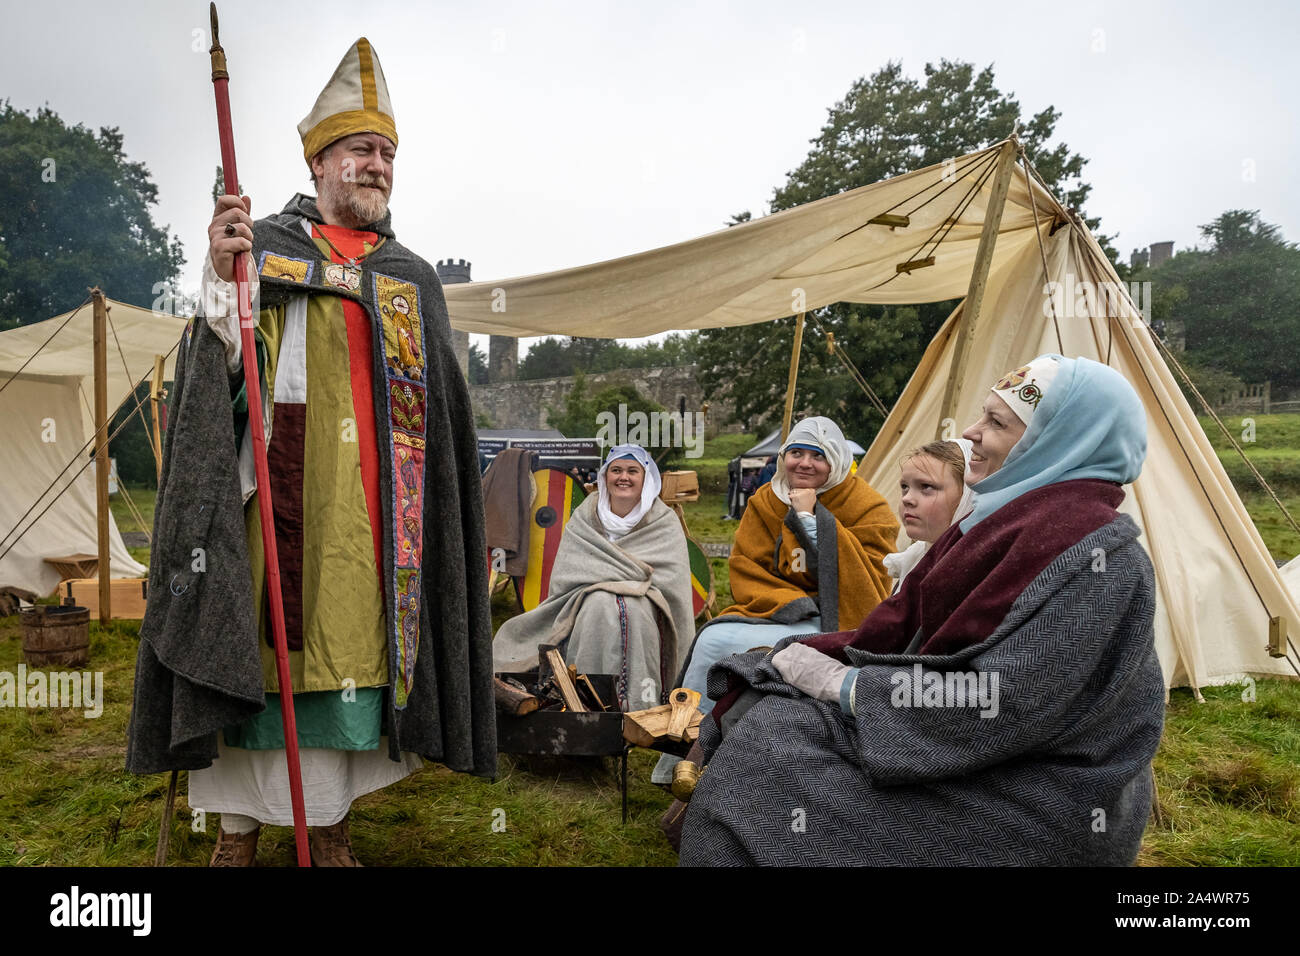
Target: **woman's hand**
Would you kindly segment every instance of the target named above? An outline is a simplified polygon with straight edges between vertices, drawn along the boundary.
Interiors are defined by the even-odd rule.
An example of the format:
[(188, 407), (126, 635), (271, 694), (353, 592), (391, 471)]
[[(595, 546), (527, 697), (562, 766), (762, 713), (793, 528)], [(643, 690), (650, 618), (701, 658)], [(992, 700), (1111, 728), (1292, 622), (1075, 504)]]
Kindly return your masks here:
[(772, 656), (772, 663), (787, 683), (809, 696), (830, 703), (838, 704), (845, 679), (855, 669), (842, 664), (827, 655), (796, 641), (790, 644)]
[[(236, 253), (252, 251), (252, 230), (253, 222), (250, 217), (251, 201), (250, 197), (238, 197), (230, 195), (224, 195), (218, 198), (212, 219), (208, 228), (210, 243), (209, 253), (216, 273), (225, 282), (234, 282), (234, 260)], [(227, 231), (227, 226), (231, 227), (234, 233)]]
[(816, 490), (812, 488), (794, 488), (789, 491), (790, 503), (797, 513), (813, 513), (816, 503)]

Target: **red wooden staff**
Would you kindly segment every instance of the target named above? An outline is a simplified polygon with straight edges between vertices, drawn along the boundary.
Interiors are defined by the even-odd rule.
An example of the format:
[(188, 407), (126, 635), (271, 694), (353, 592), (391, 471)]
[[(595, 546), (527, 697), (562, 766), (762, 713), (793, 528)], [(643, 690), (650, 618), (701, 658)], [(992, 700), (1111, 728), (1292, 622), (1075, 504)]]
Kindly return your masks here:
[[(272, 623), (296, 845), (299, 866), (310, 866), (301, 772), (273, 514), (268, 464), (247, 269), (251, 261), (249, 254), (239, 253), (234, 258), (234, 272), (237, 288), (242, 354), (254, 458), (270, 613)], [(224, 52), (219, 42), (216, 3), (210, 3), (212, 42), (210, 50), (225, 189), (226, 194), (239, 195), (228, 92), (229, 81)]]

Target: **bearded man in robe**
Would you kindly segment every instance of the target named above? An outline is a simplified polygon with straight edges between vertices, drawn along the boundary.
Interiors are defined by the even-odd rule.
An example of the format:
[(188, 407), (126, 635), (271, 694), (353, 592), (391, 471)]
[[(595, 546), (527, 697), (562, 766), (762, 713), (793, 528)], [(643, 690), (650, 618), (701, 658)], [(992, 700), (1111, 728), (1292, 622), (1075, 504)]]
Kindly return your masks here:
[[(135, 773), (189, 770), (189, 805), (222, 816), (211, 865), (253, 865), (261, 825), (292, 825), (292, 818), (257, 494), (271, 494), (307, 817), (314, 865), (360, 865), (351, 847), (347, 818), (353, 799), (401, 780), (429, 759), (480, 777), (495, 775), (496, 746), (484, 523), (475, 432), (467, 384), (454, 356), (445, 301), (434, 268), (396, 241), (388, 208), (398, 136), (382, 68), (365, 37), (351, 46), (299, 130), (317, 196), (297, 195), (276, 215), (253, 222), (249, 197), (220, 196), (210, 226), (200, 316), (192, 320), (181, 341), (156, 511), (148, 606), (142, 628), (126, 766)], [(234, 273), (238, 253), (249, 254), (262, 409), (247, 409)], [(271, 488), (257, 488), (247, 417), (263, 415)]]

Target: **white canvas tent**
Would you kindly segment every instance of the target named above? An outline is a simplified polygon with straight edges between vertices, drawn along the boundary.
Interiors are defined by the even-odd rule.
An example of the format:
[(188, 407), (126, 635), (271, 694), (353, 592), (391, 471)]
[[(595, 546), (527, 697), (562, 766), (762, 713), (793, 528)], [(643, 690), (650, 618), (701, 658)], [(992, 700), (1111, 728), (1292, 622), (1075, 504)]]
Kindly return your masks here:
[[(519, 336), (552, 334), (632, 338), (671, 329), (700, 329), (764, 322), (840, 301), (887, 304), (939, 301), (968, 295), (978, 260), (988, 264), (982, 304), (965, 348), (965, 374), (955, 377), (950, 415), (942, 414), (964, 309), (959, 307), (930, 345), (859, 471), (896, 506), (898, 461), (904, 451), (937, 437), (947, 416), (958, 431), (975, 417), (990, 382), (1038, 354), (1050, 351), (1108, 362), (1134, 385), (1148, 410), (1149, 448), (1146, 466), (1123, 506), (1143, 529), (1142, 541), (1153, 558), (1158, 583), (1157, 646), (1168, 685), (1201, 687), (1246, 676), (1300, 674), (1294, 637), (1286, 644), (1286, 658), (1268, 656), (1270, 619), (1282, 618), (1293, 634), (1300, 626), (1299, 610), (1146, 326), (1093, 237), (1021, 166), (1011, 175), (990, 255), (978, 256), (986, 219), (995, 219), (998, 155), (1012, 155), (998, 146), (661, 249), (548, 274), (445, 287), (453, 327), (471, 332)], [(784, 366), (789, 356), (773, 354), (765, 359)]]
[(1295, 599), (1300, 604), (1300, 557), (1295, 557), (1280, 569), (1281, 577)]
[[(85, 443), (93, 436), (93, 309), (87, 303), (54, 335), (71, 313), (0, 333), (0, 519), (0, 553), (18, 541), (0, 561), (0, 587), (13, 586), (46, 596), (59, 584), (59, 575), (43, 558), (98, 551), (94, 466), (80, 470), (94, 449)], [(166, 377), (170, 377), (176, 357), (172, 351), (185, 327), (185, 320), (109, 300), (112, 330), (107, 339), (107, 389), (109, 410), (118, 408), (135, 385), (153, 375), (155, 354), (167, 355)], [(110, 514), (109, 521), (110, 577), (139, 577), (148, 570), (130, 557)], [(126, 427), (142, 427), (135, 421)]]

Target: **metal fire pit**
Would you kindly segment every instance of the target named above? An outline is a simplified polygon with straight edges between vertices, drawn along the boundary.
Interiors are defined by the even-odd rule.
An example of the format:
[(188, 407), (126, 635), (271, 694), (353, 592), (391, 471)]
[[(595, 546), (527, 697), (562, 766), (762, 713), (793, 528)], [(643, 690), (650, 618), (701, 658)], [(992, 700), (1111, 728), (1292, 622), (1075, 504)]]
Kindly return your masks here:
[[(628, 780), (627, 757), (630, 747), (623, 737), (623, 713), (619, 710), (581, 713), (552, 708), (544, 708), (520, 717), (510, 716), (497, 711), (498, 752), (507, 754), (563, 756), (618, 756), (620, 760), (620, 785), (623, 823), (628, 821)], [(616, 700), (615, 679), (612, 675), (588, 674), (588, 678), (602, 701), (611, 702)], [(526, 673), (505, 675), (530, 686), (536, 683), (538, 673), (535, 669)]]

